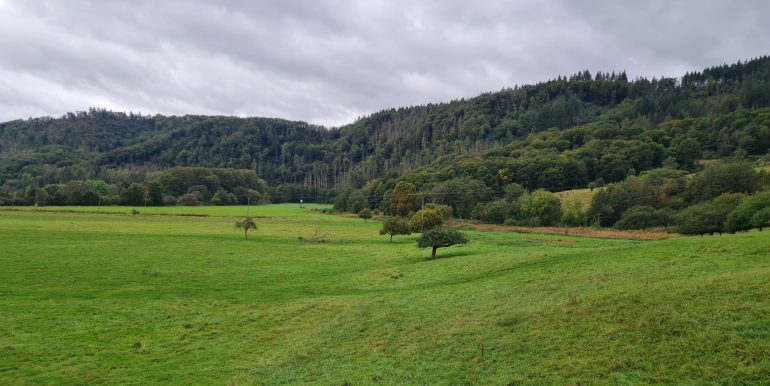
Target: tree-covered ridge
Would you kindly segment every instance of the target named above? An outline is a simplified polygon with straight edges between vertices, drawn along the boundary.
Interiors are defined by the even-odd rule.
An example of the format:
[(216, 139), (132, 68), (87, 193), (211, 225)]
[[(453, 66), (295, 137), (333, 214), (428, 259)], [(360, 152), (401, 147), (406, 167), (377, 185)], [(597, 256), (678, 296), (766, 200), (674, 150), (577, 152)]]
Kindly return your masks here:
[(509, 184), (516, 183), (530, 190), (542, 188), (552, 191), (624, 180), (627, 176), (663, 166), (694, 171), (697, 159), (766, 154), (769, 145), (770, 59), (766, 56), (746, 62), (714, 67), (675, 78), (629, 80), (625, 72), (593, 74), (585, 71), (534, 85), (521, 86), (450, 102), (384, 110), (337, 129), (278, 119), (199, 116), (167, 117), (118, 113), (97, 109), (55, 118), (40, 118), (0, 123), (0, 183), (8, 190), (20, 191), (28, 187), (99, 178), (123, 187), (144, 181), (151, 173), (174, 167), (238, 168), (251, 170), (274, 187), (280, 200), (327, 197), (348, 188), (361, 188), (374, 179), (392, 188), (398, 178), (434, 184), (463, 176), (485, 184), (481, 192), (489, 191), (492, 197), (500, 197)]

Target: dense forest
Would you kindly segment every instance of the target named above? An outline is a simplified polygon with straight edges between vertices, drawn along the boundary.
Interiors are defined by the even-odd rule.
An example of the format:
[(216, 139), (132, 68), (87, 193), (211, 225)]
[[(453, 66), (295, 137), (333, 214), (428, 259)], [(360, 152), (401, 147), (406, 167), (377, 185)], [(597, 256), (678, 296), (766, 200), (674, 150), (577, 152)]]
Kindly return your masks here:
[[(533, 85), (518, 86), (451, 102), (384, 110), (335, 129), (279, 119), (208, 116), (150, 116), (93, 109), (56, 118), (30, 118), (0, 124), (0, 203), (5, 204), (149, 204), (156, 205), (233, 204), (254, 198), (260, 202), (307, 201), (335, 202), (336, 209), (356, 212), (366, 208), (392, 214), (391, 202), (398, 182), (411, 184), (412, 196), (450, 207), (455, 217), (536, 225), (548, 223), (591, 224), (621, 227), (664, 226), (672, 223), (684, 208), (710, 203), (724, 193), (751, 194), (767, 187), (767, 175), (752, 168), (767, 161), (770, 144), (770, 56), (712, 67), (677, 78), (629, 79), (625, 72), (580, 72)], [(553, 191), (587, 187), (599, 189), (591, 208), (571, 208), (581, 214), (570, 220), (562, 220), (570, 207), (559, 208), (560, 215), (523, 215), (522, 210)], [(744, 173), (737, 185), (706, 194), (701, 180), (721, 167)], [(624, 214), (656, 219), (631, 226)], [(724, 160), (704, 168), (704, 160)], [(642, 196), (622, 196), (621, 192), (634, 191)]]

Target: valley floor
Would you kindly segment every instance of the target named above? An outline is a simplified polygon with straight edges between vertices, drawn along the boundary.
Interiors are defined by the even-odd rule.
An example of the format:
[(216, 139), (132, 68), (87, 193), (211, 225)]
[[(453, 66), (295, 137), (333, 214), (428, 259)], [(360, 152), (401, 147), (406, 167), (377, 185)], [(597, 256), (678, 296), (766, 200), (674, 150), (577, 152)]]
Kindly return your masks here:
[[(195, 208), (210, 217), (129, 215), (130, 208), (101, 208), (118, 214), (70, 212), (0, 211), (0, 383), (5, 384), (543, 384), (639, 384), (762, 384), (770, 377), (770, 232), (648, 241), (598, 239), (553, 235), (468, 231), (470, 244), (438, 250), (440, 259), (425, 260), (431, 251), (415, 248), (415, 236), (396, 236), (393, 243), (378, 234), (381, 223), (307, 212), (309, 208), (286, 204), (250, 207), (259, 228), (246, 239), (233, 226), (236, 216), (245, 214), (245, 207)], [(328, 243), (307, 242), (314, 234), (328, 237)]]

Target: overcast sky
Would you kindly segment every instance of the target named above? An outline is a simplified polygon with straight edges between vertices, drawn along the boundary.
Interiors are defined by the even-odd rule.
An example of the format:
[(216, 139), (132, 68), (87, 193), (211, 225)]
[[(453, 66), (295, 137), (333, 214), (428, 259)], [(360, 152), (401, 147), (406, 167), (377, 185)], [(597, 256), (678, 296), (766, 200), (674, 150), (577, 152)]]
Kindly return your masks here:
[(583, 69), (607, 71), (626, 70), (630, 77), (674, 76), (713, 65), (733, 62), (770, 53), (770, 24), (764, 20), (770, 13), (770, 1), (623, 1), (617, 0), (593, 1), (554, 0), (546, 1), (458, 1), (452, 0), (412, 1), (210, 1), (0, 0), (0, 121), (84, 110), (91, 106), (154, 114), (212, 114), (277, 117), (327, 125), (340, 125), (385, 108), (444, 101), (553, 78)]

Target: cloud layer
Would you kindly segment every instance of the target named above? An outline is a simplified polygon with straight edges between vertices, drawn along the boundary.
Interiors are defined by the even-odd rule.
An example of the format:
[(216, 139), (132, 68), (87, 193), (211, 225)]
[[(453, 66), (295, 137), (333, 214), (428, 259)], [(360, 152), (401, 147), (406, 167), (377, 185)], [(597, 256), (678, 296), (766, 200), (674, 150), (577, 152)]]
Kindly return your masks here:
[(74, 0), (68, 1), (0, 0), (0, 121), (83, 110), (91, 106), (154, 114), (213, 114), (280, 117), (337, 126), (384, 108), (450, 100), (521, 84), (532, 83), (585, 69), (596, 71), (626, 70), (631, 77), (673, 75), (770, 53), (770, 25), (760, 18), (770, 13), (770, 3), (762, 1), (705, 2), (699, 1), (592, 1), (548, 0), (542, 2), (491, 0), (482, 2), (437, 0), (423, 1), (229, 1), (225, 2), (136, 0), (131, 2)]

